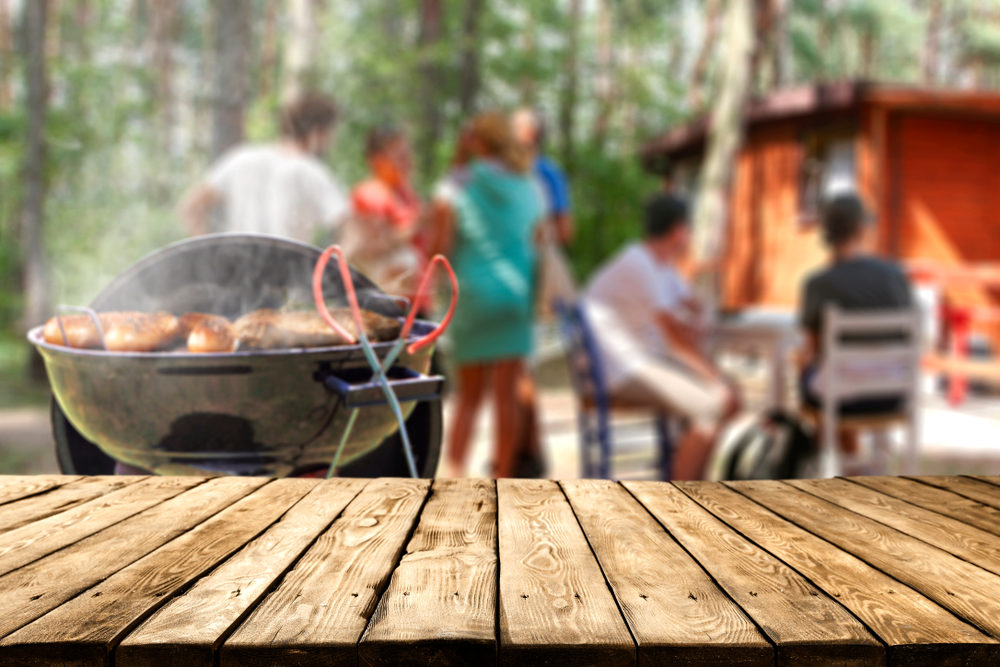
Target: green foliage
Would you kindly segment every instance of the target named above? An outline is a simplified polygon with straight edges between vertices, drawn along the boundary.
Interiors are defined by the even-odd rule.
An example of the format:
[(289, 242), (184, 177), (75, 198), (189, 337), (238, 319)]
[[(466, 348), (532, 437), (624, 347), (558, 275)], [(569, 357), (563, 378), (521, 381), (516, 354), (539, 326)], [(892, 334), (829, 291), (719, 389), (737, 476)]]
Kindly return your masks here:
[[(548, 119), (551, 155), (572, 156), (572, 191), (577, 232), (571, 255), (577, 276), (583, 278), (623, 242), (638, 235), (640, 204), (659, 183), (643, 174), (634, 156), (644, 140), (691, 117), (687, 101), (692, 63), (701, 46), (704, 4), (687, 0), (581, 0), (579, 25), (570, 25), (569, 0), (519, 0), (503, 3), (483, 0), (477, 35), (464, 34), (468, 3), (443, 1), (442, 35), (437, 42), (417, 46), (422, 0), (378, 1), (329, 0), (315, 3), (320, 38), (314, 76), (319, 88), (332, 92), (343, 108), (342, 122), (327, 160), (341, 180), (349, 184), (364, 176), (363, 139), (371, 126), (392, 121), (408, 130), (419, 152), (417, 186), (426, 195), (448, 165), (463, 117), (460, 106), (463, 51), (471, 46), (479, 60), (478, 110), (530, 104), (543, 109)], [(162, 131), (162, 103), (154, 97), (156, 75), (149, 62), (152, 2), (93, 0), (85, 27), (77, 3), (54, 3), (53, 54), (48, 61), (52, 93), (46, 133), (49, 152), (45, 228), (57, 303), (87, 303), (108, 279), (145, 254), (183, 235), (173, 209), (185, 188), (201, 176), (209, 164), (213, 4), (181, 2), (173, 44), (174, 126)], [(785, 33), (779, 41), (786, 50), (787, 84), (857, 76), (866, 57), (871, 60), (873, 79), (918, 81), (929, 3), (916, 0), (796, 0), (786, 2)], [(16, 224), (26, 108), (17, 84), (15, 104), (0, 109), (0, 330), (10, 327), (22, 304), (17, 284), (20, 266)], [(281, 54), (288, 38), (285, 6), (253, 0), (252, 85), (245, 126), (248, 140), (272, 139), (283, 81)], [(944, 0), (946, 24), (954, 28), (944, 47), (947, 71), (959, 71), (965, 62), (1000, 67), (1000, 29), (989, 15), (1000, 3), (977, 0)], [(566, 147), (558, 123), (571, 81), (576, 82), (572, 137)], [(602, 61), (597, 12), (602, 5), (610, 9), (612, 60)], [(598, 83), (606, 73), (613, 83), (612, 100), (602, 100)], [(264, 12), (275, 12), (277, 32), (265, 35)], [(607, 133), (599, 138), (596, 119), (607, 103)], [(8, 72), (19, 82), (24, 62), (17, 53)], [(277, 61), (262, 62), (265, 42), (276, 46)], [(570, 37), (579, 35), (575, 62), (570, 61)], [(439, 116), (440, 128), (429, 127), (429, 116)], [(714, 59), (724, 53), (725, 44), (716, 45)], [(430, 69), (437, 73), (433, 86), (427, 82)]]

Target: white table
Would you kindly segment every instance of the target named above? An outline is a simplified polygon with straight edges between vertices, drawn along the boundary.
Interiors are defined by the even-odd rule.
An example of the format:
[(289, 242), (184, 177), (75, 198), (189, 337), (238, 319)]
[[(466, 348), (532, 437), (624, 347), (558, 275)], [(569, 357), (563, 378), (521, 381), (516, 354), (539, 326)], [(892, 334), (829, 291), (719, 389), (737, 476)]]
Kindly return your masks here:
[(771, 366), (769, 386), (769, 402), (772, 407), (789, 408), (787, 387), (790, 373), (790, 352), (801, 344), (801, 333), (794, 313), (790, 311), (760, 308), (752, 308), (719, 319), (711, 328), (710, 346), (714, 355), (722, 351), (743, 353), (760, 354), (767, 357)]

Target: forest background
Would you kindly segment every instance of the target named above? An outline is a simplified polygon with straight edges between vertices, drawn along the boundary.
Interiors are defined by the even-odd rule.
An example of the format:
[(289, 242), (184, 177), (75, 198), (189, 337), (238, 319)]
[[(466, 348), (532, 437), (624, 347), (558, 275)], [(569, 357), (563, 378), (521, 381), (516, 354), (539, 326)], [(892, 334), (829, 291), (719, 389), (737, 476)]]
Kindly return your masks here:
[[(281, 100), (306, 86), (331, 93), (342, 108), (342, 118), (327, 162), (346, 185), (363, 175), (362, 139), (371, 125), (392, 122), (407, 129), (416, 147), (416, 183), (423, 195), (448, 166), (458, 128), (475, 111), (526, 105), (542, 110), (548, 127), (547, 152), (565, 167), (571, 183), (577, 234), (568, 252), (578, 278), (583, 278), (625, 240), (638, 234), (640, 202), (659, 184), (638, 165), (637, 153), (644, 141), (729, 99), (736, 113), (754, 95), (801, 83), (854, 79), (962, 88), (994, 88), (1000, 85), (1000, 0), (379, 0), (0, 0), (0, 379), (0, 405), (34, 398), (14, 380), (28, 358), (22, 332), (57, 303), (86, 304), (108, 280), (145, 254), (184, 236), (175, 211), (179, 197), (225, 149), (240, 141), (273, 139)], [(737, 48), (747, 52), (747, 62), (734, 69)]]

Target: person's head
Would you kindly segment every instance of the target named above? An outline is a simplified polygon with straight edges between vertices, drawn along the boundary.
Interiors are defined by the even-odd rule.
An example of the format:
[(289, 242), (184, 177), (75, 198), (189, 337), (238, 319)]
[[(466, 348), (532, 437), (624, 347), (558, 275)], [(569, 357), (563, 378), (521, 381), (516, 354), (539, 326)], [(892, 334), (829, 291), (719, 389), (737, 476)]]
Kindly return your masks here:
[(661, 261), (669, 261), (679, 259), (685, 255), (690, 245), (691, 231), (689, 208), (685, 200), (673, 194), (661, 192), (652, 196), (645, 204), (643, 225), (644, 241), (654, 252)]
[(303, 149), (314, 154), (321, 154), (327, 149), (338, 115), (336, 104), (330, 98), (320, 94), (310, 92), (303, 94), (283, 108), (281, 114), (281, 130), (283, 135)]
[(825, 243), (835, 252), (839, 252), (853, 248), (860, 248), (863, 244), (870, 220), (870, 216), (863, 202), (856, 194), (850, 193), (834, 195), (824, 204), (822, 212), (822, 232)]
[(543, 145), (545, 129), (541, 115), (532, 109), (522, 107), (514, 111), (511, 117), (512, 130), (515, 140), (535, 151), (540, 151)]
[(399, 128), (389, 125), (373, 128), (366, 137), (365, 154), (373, 175), (382, 182), (392, 187), (399, 187), (405, 185), (409, 181), (412, 169), (412, 151), (407, 137)]
[(468, 128), (471, 135), (468, 140), (469, 154), (474, 158), (497, 160), (513, 171), (525, 173), (530, 168), (532, 161), (531, 151), (514, 139), (510, 119), (506, 114), (498, 112), (485, 112), (477, 115), (471, 120)]

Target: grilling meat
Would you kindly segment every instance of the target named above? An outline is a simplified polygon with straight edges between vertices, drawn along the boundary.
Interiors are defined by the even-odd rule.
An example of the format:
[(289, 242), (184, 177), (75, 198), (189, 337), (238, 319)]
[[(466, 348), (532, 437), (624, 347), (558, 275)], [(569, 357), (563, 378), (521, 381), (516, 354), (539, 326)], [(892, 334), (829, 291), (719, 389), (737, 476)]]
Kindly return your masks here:
[[(59, 318), (53, 316), (45, 325), (43, 331), (43, 339), (49, 344), (88, 349), (101, 348), (101, 338), (90, 316), (83, 314), (61, 316), (61, 320), (66, 334), (65, 339), (59, 325)], [(102, 329), (104, 325), (104, 318), (102, 315)]]
[(125, 312), (121, 313), (108, 313), (110, 322), (106, 325), (102, 314), (102, 325), (105, 329), (105, 340), (108, 351), (122, 351), (145, 352), (159, 350), (172, 346), (180, 339), (182, 332), (178, 318), (167, 312), (146, 313), (134, 312)]
[[(148, 313), (125, 311), (98, 314), (108, 351), (145, 352), (163, 349), (172, 346), (182, 334), (178, 318), (166, 312)], [(64, 339), (59, 326), (59, 318), (51, 318), (42, 330), (45, 342), (77, 348), (101, 348), (100, 336), (91, 318), (84, 314), (61, 316), (66, 335)]]
[[(263, 309), (249, 313), (238, 319), (234, 325), (242, 349), (274, 349), (316, 347), (343, 345), (348, 343), (314, 311), (290, 311), (286, 312)], [(397, 320), (362, 309), (362, 324), (367, 337), (373, 341), (388, 341), (399, 337), (401, 326)], [(330, 314), (343, 328), (355, 336), (359, 335), (349, 308), (330, 309)]]
[(187, 313), (179, 318), (182, 331), (182, 335), (186, 337), (188, 351), (195, 353), (221, 353), (234, 351), (239, 343), (234, 326), (227, 318), (221, 316), (203, 313)]

